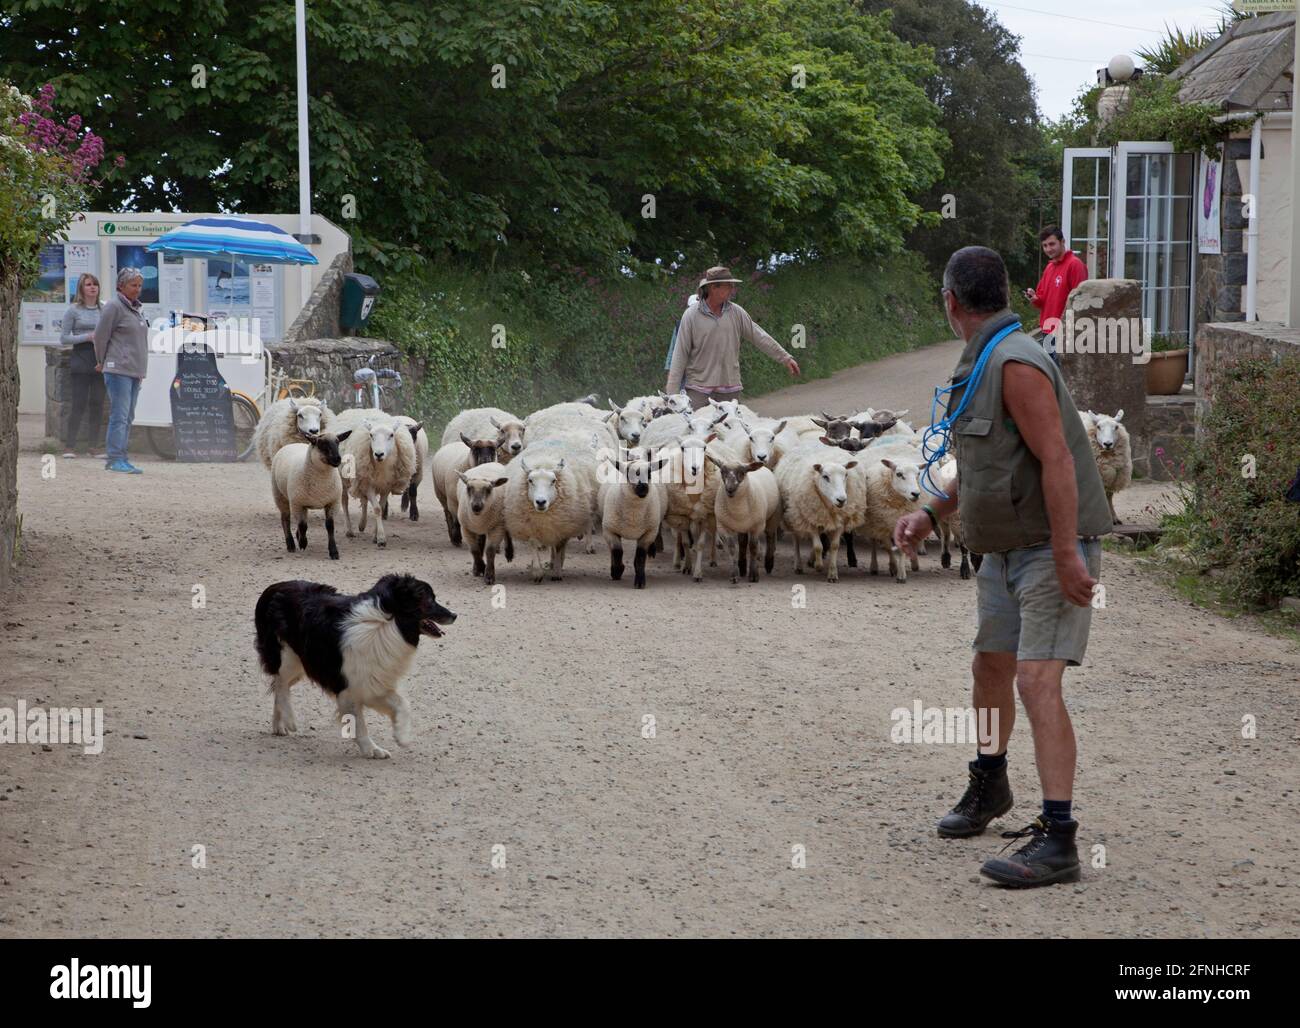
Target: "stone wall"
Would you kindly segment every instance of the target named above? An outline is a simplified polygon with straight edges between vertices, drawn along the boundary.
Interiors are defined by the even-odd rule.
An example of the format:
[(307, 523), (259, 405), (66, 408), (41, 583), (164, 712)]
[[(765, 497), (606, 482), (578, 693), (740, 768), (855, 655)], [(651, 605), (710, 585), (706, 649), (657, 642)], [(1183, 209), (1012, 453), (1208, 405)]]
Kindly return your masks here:
[(1199, 421), (1214, 402), (1214, 395), (1224, 372), (1229, 366), (1246, 357), (1265, 357), (1276, 359), (1290, 355), (1300, 355), (1300, 328), (1289, 328), (1277, 322), (1249, 322), (1208, 323), (1200, 325), (1197, 334), (1197, 360), (1195, 370), (1195, 391)]
[[(385, 409), (400, 412), (408, 409), (425, 369), (423, 363), (407, 357), (392, 342), (365, 337), (344, 337), (286, 341), (269, 346), (275, 366), (284, 369), (290, 377), (309, 379), (316, 383), (316, 395), (323, 398), (327, 405), (336, 410), (354, 405), (353, 372), (374, 358), (374, 367), (393, 367), (403, 375), (402, 389), (391, 389), (384, 383), (383, 401)], [(362, 405), (371, 405), (368, 390)]]
[(344, 275), (353, 271), (352, 254), (348, 251), (338, 254), (328, 267), (303, 308), (285, 333), (285, 341), (293, 341), (339, 337), (341, 333), (339, 321), (341, 295)]
[[(46, 364), (45, 387), (45, 436), (62, 444), (71, 393), (71, 374), (69, 368), (71, 349), (58, 346), (49, 346), (45, 348)], [(136, 426), (129, 431), (128, 452), (153, 453), (145, 428)], [(104, 451), (110, 406), (108, 396), (104, 396), (101, 423), (91, 435), (94, 447), (100, 451)], [(79, 431), (79, 445), (84, 445), (86, 429), (84, 423)]]
[(17, 523), (17, 473), (18, 441), (17, 418), (19, 393), (18, 354), (19, 285), (16, 277), (0, 274), (0, 600), (5, 596), (11, 580), (13, 552)]
[[(1115, 414), (1121, 408), (1125, 412), (1123, 422), (1130, 434), (1135, 474), (1149, 474), (1148, 463), (1150, 450), (1147, 417), (1145, 364), (1134, 364), (1132, 353), (1081, 353), (1061, 352), (1061, 366), (1077, 409)], [(1085, 281), (1072, 292), (1067, 302), (1067, 311), (1072, 311), (1076, 338), (1082, 338), (1081, 327), (1085, 320), (1092, 320), (1095, 326), (1100, 319), (1140, 319), (1141, 311), (1140, 289), (1137, 281), (1125, 279), (1097, 279)], [(1100, 334), (1094, 329), (1092, 335), (1095, 341)]]
[[(1148, 396), (1146, 407), (1148, 443), (1146, 458), (1148, 476), (1153, 480), (1166, 481), (1185, 476), (1185, 463), (1196, 432), (1196, 397), (1189, 394), (1167, 396)], [(1134, 465), (1138, 465), (1138, 454), (1134, 452)], [(1164, 454), (1157, 454), (1156, 450), (1162, 450)]]

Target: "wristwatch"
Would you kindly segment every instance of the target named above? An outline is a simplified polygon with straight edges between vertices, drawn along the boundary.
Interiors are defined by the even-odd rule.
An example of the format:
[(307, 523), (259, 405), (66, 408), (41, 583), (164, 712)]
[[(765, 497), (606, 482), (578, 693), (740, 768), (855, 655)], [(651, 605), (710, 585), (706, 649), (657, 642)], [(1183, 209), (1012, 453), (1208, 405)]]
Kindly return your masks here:
[(940, 530), (939, 523), (936, 514), (928, 503), (920, 508), (929, 516), (933, 529), (937, 534)]

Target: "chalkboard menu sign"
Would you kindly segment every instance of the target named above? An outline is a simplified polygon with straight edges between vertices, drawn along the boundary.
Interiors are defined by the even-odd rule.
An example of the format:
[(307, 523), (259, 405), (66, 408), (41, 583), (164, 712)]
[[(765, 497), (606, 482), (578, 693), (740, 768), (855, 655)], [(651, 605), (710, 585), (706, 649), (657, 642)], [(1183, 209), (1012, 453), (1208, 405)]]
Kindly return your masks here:
[(199, 462), (235, 461), (237, 457), (235, 425), (230, 390), (217, 365), (215, 352), (207, 348), (184, 345), (177, 352), (177, 370), (170, 389), (170, 402), (177, 457), (178, 461)]

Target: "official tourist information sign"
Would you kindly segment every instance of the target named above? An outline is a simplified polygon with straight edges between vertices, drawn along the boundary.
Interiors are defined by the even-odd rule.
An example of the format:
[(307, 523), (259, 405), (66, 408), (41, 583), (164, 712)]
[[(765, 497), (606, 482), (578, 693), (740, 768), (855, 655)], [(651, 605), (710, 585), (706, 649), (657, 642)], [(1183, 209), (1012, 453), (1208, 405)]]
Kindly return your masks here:
[(230, 389), (217, 366), (215, 353), (206, 347), (192, 347), (187, 345), (180, 348), (177, 354), (177, 367), (170, 391), (171, 409), (177, 460), (193, 462), (222, 462), (237, 460), (236, 434)]

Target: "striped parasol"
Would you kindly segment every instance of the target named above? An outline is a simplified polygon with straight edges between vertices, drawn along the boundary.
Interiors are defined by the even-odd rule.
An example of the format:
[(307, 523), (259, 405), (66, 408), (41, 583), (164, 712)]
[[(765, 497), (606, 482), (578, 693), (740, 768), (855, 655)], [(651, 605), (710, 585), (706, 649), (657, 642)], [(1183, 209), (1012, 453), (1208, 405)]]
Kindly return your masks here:
[(280, 264), (317, 265), (319, 260), (290, 234), (272, 225), (251, 219), (228, 216), (217, 216), (196, 219), (165, 234), (145, 247), (148, 252), (164, 252), (192, 257), (225, 258), (246, 258), (257, 263)]

